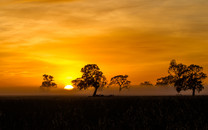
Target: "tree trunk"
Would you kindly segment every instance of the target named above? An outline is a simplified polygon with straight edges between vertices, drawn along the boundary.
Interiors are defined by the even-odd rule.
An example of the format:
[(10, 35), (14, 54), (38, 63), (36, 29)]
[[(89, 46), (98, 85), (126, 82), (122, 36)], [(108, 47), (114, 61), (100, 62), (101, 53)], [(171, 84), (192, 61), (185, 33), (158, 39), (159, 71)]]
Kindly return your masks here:
[(122, 86), (120, 84), (119, 91), (120, 92), (122, 90)]
[(97, 92), (98, 87), (95, 87), (95, 91), (94, 92), (93, 97), (95, 97)]
[(195, 88), (194, 86), (192, 96), (195, 96)]

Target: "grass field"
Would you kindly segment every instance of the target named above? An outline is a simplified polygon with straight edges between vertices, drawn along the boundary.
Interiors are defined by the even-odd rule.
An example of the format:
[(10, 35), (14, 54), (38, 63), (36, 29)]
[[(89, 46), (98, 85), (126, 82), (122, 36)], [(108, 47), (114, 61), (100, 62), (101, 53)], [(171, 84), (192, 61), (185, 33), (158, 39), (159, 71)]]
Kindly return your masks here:
[(111, 129), (184, 129), (208, 129), (208, 96), (202, 96), (192, 97), (186, 96), (170, 97), (166, 96), (162, 97), (114, 97), (84, 97), (56, 96), (40, 97), (0, 97), (0, 129), (4, 130), (13, 129), (36, 129), (38, 130), (43, 129), (47, 130), (56, 129), (62, 130), (67, 129), (84, 129), (88, 130)]

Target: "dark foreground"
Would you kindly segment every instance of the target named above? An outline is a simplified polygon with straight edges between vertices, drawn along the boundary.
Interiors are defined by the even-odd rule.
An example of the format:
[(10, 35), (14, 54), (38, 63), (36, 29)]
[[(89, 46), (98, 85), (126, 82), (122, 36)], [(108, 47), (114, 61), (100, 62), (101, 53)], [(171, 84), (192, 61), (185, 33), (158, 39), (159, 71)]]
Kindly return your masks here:
[(43, 129), (47, 130), (56, 129), (60, 130), (69, 129), (92, 129), (96, 130), (103, 129), (164, 129), (208, 129), (208, 96), (193, 97), (181, 96), (179, 97), (94, 97), (96, 98), (90, 97), (0, 97), (0, 129), (8, 130), (9, 129), (36, 129), (38, 130)]

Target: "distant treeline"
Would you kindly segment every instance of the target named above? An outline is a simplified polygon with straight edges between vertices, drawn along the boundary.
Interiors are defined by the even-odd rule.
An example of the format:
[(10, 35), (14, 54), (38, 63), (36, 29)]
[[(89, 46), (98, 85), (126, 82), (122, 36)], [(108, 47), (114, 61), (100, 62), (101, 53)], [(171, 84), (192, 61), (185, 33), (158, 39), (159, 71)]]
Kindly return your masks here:
[[(168, 75), (164, 77), (158, 78), (155, 86), (166, 86), (173, 85), (178, 93), (182, 92), (180, 91), (192, 90), (192, 95), (195, 96), (195, 92), (197, 91), (199, 92), (203, 90), (204, 88), (203, 84), (203, 80), (207, 78), (207, 76), (203, 71), (203, 67), (196, 65), (192, 64), (188, 66), (181, 63), (177, 64), (176, 60), (172, 60), (170, 63), (168, 71)], [(72, 84), (81, 90), (83, 89), (85, 90), (90, 87), (94, 87), (95, 89), (93, 95), (94, 96), (99, 96), (97, 95), (96, 95), (98, 88), (107, 87), (107, 88), (113, 85), (115, 86), (119, 86), (119, 91), (122, 91), (122, 89), (128, 89), (130, 86), (131, 81), (128, 80), (128, 75), (119, 75), (112, 77), (109, 83), (107, 82), (106, 78), (103, 73), (100, 69), (96, 64), (86, 64), (81, 70), (82, 76), (72, 81)], [(41, 87), (41, 88), (45, 87), (48, 88), (53, 87), (57, 87), (57, 84), (53, 82), (53, 76), (44, 74), (43, 77), (43, 81)], [(154, 86), (153, 84), (148, 81), (143, 82), (139, 85), (144, 86)]]

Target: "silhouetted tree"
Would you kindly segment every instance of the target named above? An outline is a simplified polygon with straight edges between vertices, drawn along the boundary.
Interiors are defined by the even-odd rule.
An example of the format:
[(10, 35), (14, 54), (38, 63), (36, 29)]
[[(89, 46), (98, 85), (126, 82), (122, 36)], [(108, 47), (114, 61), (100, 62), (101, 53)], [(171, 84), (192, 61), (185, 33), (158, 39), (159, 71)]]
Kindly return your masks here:
[(206, 74), (202, 72), (203, 69), (204, 68), (197, 65), (191, 64), (193, 65), (187, 66), (183, 64), (177, 64), (175, 60), (172, 60), (170, 63), (170, 65), (168, 71), (169, 75), (165, 77), (159, 78), (157, 81), (157, 85), (162, 85), (173, 84), (177, 91), (178, 92), (182, 91), (183, 90), (187, 90), (191, 89), (193, 91), (192, 95), (195, 96), (195, 90), (197, 90), (199, 92), (203, 90), (204, 88), (203, 83), (202, 85), (202, 80), (206, 78), (207, 77)]
[(43, 81), (41, 86), (39, 87), (48, 87), (46, 88), (52, 87), (56, 88), (57, 86), (57, 84), (53, 82), (54, 80), (53, 79), (54, 77), (50, 75), (44, 74), (43, 77)]
[(128, 76), (129, 75), (118, 75), (112, 78), (111, 79), (109, 86), (113, 85), (113, 84), (117, 85), (115, 84), (119, 85), (119, 90), (120, 92), (123, 88), (127, 88), (127, 89), (131, 86), (129, 86), (131, 82), (132, 81), (127, 80)]
[(83, 66), (85, 67), (81, 69), (82, 74), (83, 73), (81, 78), (78, 78), (72, 81), (73, 85), (77, 86), (80, 90), (84, 89), (84, 90), (88, 88), (89, 87), (94, 87), (95, 89), (94, 94), (93, 92), (93, 96), (96, 96), (97, 91), (99, 87), (103, 87), (107, 84), (106, 77), (104, 76), (102, 71), (100, 71), (99, 67), (95, 64), (89, 64), (85, 66)]
[(142, 86), (153, 86), (153, 84), (148, 81), (146, 81), (140, 84)]

